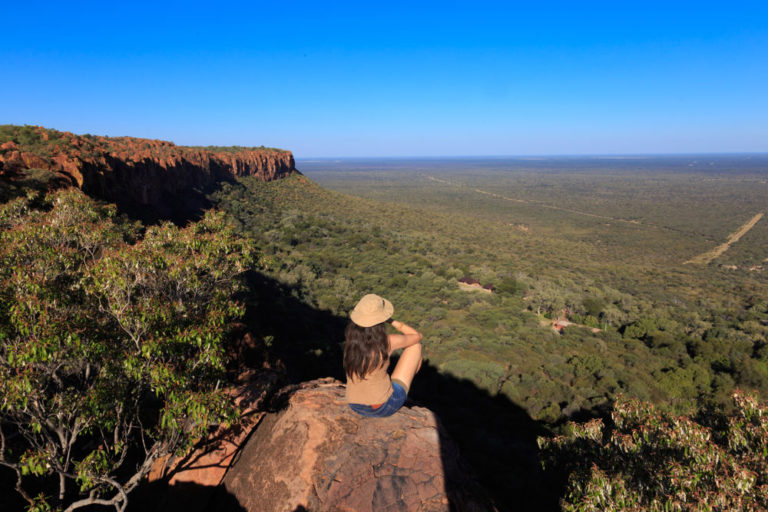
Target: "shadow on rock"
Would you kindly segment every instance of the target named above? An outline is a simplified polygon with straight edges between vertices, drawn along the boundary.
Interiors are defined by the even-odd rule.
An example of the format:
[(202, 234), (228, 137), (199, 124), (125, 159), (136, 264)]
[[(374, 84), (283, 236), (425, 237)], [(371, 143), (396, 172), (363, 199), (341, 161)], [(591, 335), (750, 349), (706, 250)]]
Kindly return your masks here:
[[(145, 225), (169, 221), (181, 227), (201, 219), (212, 204), (208, 196), (220, 188), (223, 182), (233, 182), (232, 178), (224, 176), (217, 182), (177, 191), (169, 188), (162, 188), (157, 199), (150, 203), (137, 200), (135, 191), (116, 185), (113, 190), (98, 182), (89, 184), (83, 187), (83, 192), (95, 199), (116, 203), (118, 212), (133, 220), (141, 220)], [(56, 189), (76, 186), (72, 179), (65, 174), (43, 169), (24, 169), (0, 174), (0, 204), (18, 197), (24, 197), (31, 193), (36, 193), (42, 196), (46, 193)]]
[(161, 480), (150, 484), (145, 484), (132, 493), (129, 502), (128, 512), (160, 511), (167, 512), (185, 512), (202, 510), (215, 494), (218, 512), (246, 512), (245, 508), (240, 504), (237, 498), (218, 486), (209, 486), (186, 482), (180, 482), (173, 485), (169, 485)]
[(108, 194), (96, 189), (84, 187), (83, 191), (94, 197), (115, 203), (120, 213), (127, 215), (130, 219), (139, 220), (146, 225), (155, 224), (166, 221), (172, 222), (178, 226), (183, 227), (190, 223), (199, 221), (212, 206), (207, 196), (220, 188), (220, 182), (199, 188), (192, 187), (181, 192), (163, 190), (158, 201), (151, 203), (143, 203), (136, 200), (130, 193), (110, 190)]

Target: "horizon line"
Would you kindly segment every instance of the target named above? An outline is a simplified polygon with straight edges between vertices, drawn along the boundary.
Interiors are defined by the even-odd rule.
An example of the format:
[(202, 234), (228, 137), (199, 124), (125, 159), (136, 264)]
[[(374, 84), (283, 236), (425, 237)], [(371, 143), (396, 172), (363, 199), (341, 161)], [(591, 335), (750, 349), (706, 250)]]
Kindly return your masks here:
[(541, 154), (512, 154), (474, 155), (364, 155), (352, 156), (348, 155), (338, 156), (298, 156), (294, 153), (294, 160), (323, 160), (346, 159), (462, 159), (481, 158), (490, 159), (513, 158), (631, 158), (658, 157), (688, 157), (699, 156), (703, 157), (730, 156), (768, 156), (768, 151), (732, 151), (710, 152), (670, 152), (648, 153), (563, 153)]

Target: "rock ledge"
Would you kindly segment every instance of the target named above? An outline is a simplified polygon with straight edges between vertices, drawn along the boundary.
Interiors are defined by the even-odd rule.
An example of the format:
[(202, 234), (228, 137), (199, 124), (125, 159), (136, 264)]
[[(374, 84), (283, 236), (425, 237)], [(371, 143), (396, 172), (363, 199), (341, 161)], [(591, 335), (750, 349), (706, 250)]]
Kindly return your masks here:
[(266, 512), (273, 511), (322, 510), (365, 512), (382, 511), (406, 511), (493, 510), (479, 487), (465, 472), (456, 449), (432, 412), (422, 407), (405, 407), (390, 418), (365, 418), (355, 414), (346, 405), (343, 384), (333, 379), (321, 379), (302, 384), (292, 393), (284, 410), (266, 416), (236, 458), (221, 484), (220, 492), (210, 505), (209, 510), (216, 510), (233, 496), (244, 510)]

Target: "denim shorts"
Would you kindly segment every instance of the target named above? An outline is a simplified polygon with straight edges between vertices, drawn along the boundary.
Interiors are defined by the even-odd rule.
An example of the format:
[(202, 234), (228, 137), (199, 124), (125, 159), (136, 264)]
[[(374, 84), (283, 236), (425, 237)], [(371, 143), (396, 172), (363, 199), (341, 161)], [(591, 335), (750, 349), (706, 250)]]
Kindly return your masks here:
[(392, 383), (393, 393), (385, 403), (375, 409), (369, 405), (350, 403), (348, 404), (351, 409), (358, 414), (368, 417), (384, 417), (391, 416), (401, 408), (405, 401), (407, 396), (407, 389), (399, 382), (393, 379)]

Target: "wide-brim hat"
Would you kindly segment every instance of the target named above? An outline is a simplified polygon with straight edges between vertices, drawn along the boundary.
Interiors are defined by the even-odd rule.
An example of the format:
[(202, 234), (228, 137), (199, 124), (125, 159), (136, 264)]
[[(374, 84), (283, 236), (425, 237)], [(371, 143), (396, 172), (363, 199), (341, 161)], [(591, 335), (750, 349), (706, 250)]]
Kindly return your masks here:
[(368, 294), (362, 297), (350, 313), (350, 317), (353, 322), (359, 326), (364, 327), (370, 327), (376, 325), (385, 321), (393, 315), (394, 308), (391, 302), (375, 294)]

